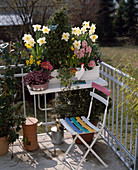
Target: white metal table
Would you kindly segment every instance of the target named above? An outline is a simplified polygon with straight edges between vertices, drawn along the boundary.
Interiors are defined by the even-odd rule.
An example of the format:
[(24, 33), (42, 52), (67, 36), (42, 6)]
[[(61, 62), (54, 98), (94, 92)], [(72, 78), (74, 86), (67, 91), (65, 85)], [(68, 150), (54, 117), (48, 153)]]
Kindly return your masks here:
[[(45, 123), (46, 125), (53, 124), (56, 122), (47, 122), (47, 111), (53, 109), (51, 108), (47, 108), (46, 95), (46, 94), (51, 93), (55, 93), (55, 97), (58, 92), (62, 92), (65, 89), (66, 90), (64, 86), (62, 86), (61, 88), (60, 83), (58, 83), (50, 82), (47, 90), (39, 91), (33, 91), (28, 87), (30, 86), (27, 86), (29, 91), (30, 95), (33, 95), (34, 97), (34, 109), (35, 117), (37, 116), (36, 111), (36, 95), (38, 95), (38, 108), (41, 110), (45, 111)], [(92, 82), (94, 82), (98, 84), (103, 86), (107, 86), (108, 85), (107, 81), (106, 81), (99, 77), (98, 79), (90, 80), (86, 80), (86, 84), (74, 84), (72, 85), (70, 90), (85, 89), (93, 87), (91, 86)], [(42, 108), (40, 106), (40, 95), (44, 94), (42, 95), (44, 95), (44, 106), (46, 107)]]

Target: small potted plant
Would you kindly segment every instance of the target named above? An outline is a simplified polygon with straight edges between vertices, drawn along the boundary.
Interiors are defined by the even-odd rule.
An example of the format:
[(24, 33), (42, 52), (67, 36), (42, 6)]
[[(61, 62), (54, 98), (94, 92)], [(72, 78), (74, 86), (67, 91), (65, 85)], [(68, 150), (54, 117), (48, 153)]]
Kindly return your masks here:
[(47, 61), (43, 60), (42, 62), (41, 60), (41, 64), (40, 66), (41, 70), (30, 71), (24, 78), (24, 82), (25, 84), (30, 86), (31, 90), (46, 90), (48, 87), (49, 80), (52, 79), (51, 72), (53, 68), (53, 66)]

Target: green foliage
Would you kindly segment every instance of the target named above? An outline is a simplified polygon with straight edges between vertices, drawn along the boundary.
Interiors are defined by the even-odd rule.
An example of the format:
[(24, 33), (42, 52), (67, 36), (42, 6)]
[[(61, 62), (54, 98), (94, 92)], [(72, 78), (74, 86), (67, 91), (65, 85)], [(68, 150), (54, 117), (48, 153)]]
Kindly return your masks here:
[(13, 143), (19, 136), (18, 132), (19, 132), (21, 124), (23, 123), (25, 119), (18, 113), (15, 113), (14, 103), (16, 95), (16, 89), (15, 84), (16, 86), (16, 80), (14, 76), (15, 72), (16, 74), (16, 68), (18, 67), (12, 68), (11, 65), (12, 61), (16, 66), (17, 64), (17, 62), (21, 59), (17, 60), (16, 61), (15, 55), (18, 54), (18, 50), (17, 49), (19, 44), (14, 44), (12, 49), (9, 49), (12, 47), (8, 45), (8, 46), (2, 49), (1, 50), (3, 59), (5, 64), (5, 68), (2, 74), (2, 76), (4, 77), (0, 78), (0, 118), (0, 137), (7, 136), (9, 136), (9, 143)]
[(137, 24), (136, 15), (136, 7), (135, 0), (128, 0), (126, 4), (124, 13), (125, 21), (124, 28), (128, 34), (129, 36), (134, 35), (135, 37), (136, 29), (136, 22)]
[(49, 25), (58, 25), (55, 31), (51, 31), (47, 37), (47, 43), (46, 45), (47, 49), (47, 53), (45, 54), (52, 65), (53, 65), (54, 69), (57, 68), (64, 66), (66, 64), (66, 60), (69, 49), (70, 51), (70, 47), (69, 43), (71, 42), (66, 43), (63, 41), (61, 41), (62, 36), (63, 32), (70, 32), (71, 29), (70, 28), (69, 19), (65, 8), (61, 8), (60, 10), (55, 12), (51, 17), (48, 22)]
[(125, 35), (126, 31), (125, 33), (124, 24), (125, 24), (124, 13), (126, 5), (126, 4), (125, 0), (121, 0), (119, 4), (119, 6), (116, 13), (115, 18), (113, 22), (114, 26), (114, 28), (118, 36), (120, 36)]
[(113, 22), (114, 14), (115, 10), (113, 0), (107, 0), (109, 1), (101, 0), (99, 3), (99, 11), (97, 13), (97, 32), (99, 36), (99, 41), (113, 41), (114, 35), (113, 31), (113, 27), (112, 22)]
[(66, 67), (62, 67), (64, 68), (60, 68), (58, 71), (58, 76), (55, 77), (60, 80), (60, 85), (66, 87), (62, 90), (69, 89), (70, 89), (72, 84), (73, 84), (73, 82), (72, 78), (74, 75), (75, 74), (71, 72), (70, 68)]
[(133, 117), (134, 127), (136, 130), (138, 127), (138, 83), (137, 85), (138, 79), (137, 75), (138, 71), (138, 67), (133, 68), (132, 63), (130, 60), (126, 60), (125, 64), (126, 64), (124, 68), (121, 70), (128, 75), (130, 76), (125, 76), (123, 79), (123, 84), (124, 84), (121, 89), (121, 92), (124, 92), (124, 98), (123, 102), (121, 102), (119, 103), (119, 107), (121, 107), (123, 105), (125, 112), (126, 116), (128, 115), (130, 121), (132, 116)]
[[(89, 115), (88, 114), (89, 106), (91, 98), (90, 95), (90, 91), (92, 91), (92, 89), (80, 89), (82, 90), (77, 90), (69, 91), (61, 93), (60, 94), (57, 99), (56, 106), (54, 112), (60, 115), (60, 117), (85, 116)], [(97, 103), (97, 99), (94, 99), (94, 101), (90, 118), (91, 121), (96, 121), (100, 120), (100, 117), (103, 112), (104, 114), (105, 105), (98, 101)], [(97, 91), (95, 92), (102, 96), (104, 97), (103, 93)], [(108, 109), (112, 108), (111, 107), (111, 100), (110, 98), (110, 103)]]
[(116, 17), (115, 15), (114, 26), (115, 30), (118, 36), (122, 36), (127, 34), (130, 35), (135, 34), (136, 30), (136, 8), (134, 0), (129, 0), (126, 2), (125, 0), (121, 0), (119, 4), (119, 8), (118, 6)]

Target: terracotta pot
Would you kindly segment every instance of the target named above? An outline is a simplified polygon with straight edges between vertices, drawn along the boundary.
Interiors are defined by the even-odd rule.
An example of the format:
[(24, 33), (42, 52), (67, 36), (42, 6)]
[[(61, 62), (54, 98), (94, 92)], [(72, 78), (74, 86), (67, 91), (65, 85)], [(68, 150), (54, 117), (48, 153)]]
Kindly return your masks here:
[(8, 153), (9, 145), (8, 138), (6, 137), (0, 137), (0, 156), (4, 155)]
[(32, 117), (28, 117), (27, 119), (26, 117), (26, 121), (25, 124), (22, 125), (23, 131), (23, 145), (25, 150), (27, 150), (32, 151), (37, 149), (38, 148), (37, 135), (37, 124), (38, 120), (37, 119)]
[(48, 80), (45, 84), (35, 85), (30, 85), (31, 90), (38, 91), (49, 89), (48, 88), (49, 81)]

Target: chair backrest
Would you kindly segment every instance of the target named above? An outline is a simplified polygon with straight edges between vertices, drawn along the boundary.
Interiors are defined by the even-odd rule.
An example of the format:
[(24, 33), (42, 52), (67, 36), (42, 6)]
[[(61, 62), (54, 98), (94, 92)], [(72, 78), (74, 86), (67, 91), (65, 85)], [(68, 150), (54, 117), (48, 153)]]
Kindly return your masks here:
[[(89, 120), (91, 113), (92, 106), (93, 102), (93, 98), (95, 98), (100, 101), (104, 104), (105, 104), (105, 109), (104, 114), (103, 121), (101, 129), (103, 129), (105, 125), (106, 118), (107, 112), (108, 103), (109, 103), (110, 90), (109, 90), (106, 88), (100, 85), (93, 82), (92, 81), (93, 92), (90, 92), (91, 99), (87, 118)], [(98, 94), (95, 93), (95, 89), (99, 90), (100, 91), (106, 95), (107, 95), (107, 99), (104, 98)]]

